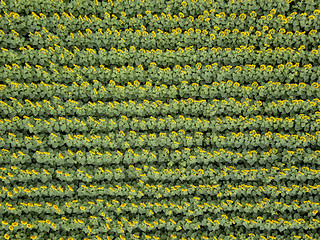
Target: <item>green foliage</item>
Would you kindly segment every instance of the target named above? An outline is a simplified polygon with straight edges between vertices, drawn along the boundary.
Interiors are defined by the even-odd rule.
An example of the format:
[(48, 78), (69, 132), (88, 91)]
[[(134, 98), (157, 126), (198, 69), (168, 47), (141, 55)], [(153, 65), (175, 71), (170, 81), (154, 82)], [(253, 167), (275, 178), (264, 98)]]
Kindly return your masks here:
[(249, 0), (229, 1), (181, 0), (176, 1), (152, 0), (107, 0), (1, 0), (0, 6), (0, 239), (100, 240), (151, 239), (211, 240), (256, 239), (319, 239), (319, 164), (320, 120), (319, 61), (319, 1)]

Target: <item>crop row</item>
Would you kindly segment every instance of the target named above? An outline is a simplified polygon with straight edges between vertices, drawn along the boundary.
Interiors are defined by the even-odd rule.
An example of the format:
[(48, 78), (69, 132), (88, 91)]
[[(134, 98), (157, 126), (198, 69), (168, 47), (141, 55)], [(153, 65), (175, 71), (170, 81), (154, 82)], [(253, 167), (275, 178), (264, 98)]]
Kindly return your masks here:
[(222, 119), (217, 117), (209, 118), (197, 118), (180, 115), (179, 117), (166, 116), (162, 118), (127, 118), (125, 115), (118, 119), (107, 118), (95, 119), (90, 116), (86, 118), (68, 118), (58, 117), (58, 119), (50, 118), (51, 119), (31, 118), (25, 116), (21, 119), (16, 116), (11, 119), (0, 119), (1, 132), (19, 132), (28, 131), (35, 134), (56, 131), (67, 133), (72, 132), (82, 132), (101, 133), (120, 130), (125, 132), (134, 131), (140, 131), (151, 130), (155, 133), (161, 131), (177, 131), (181, 129), (186, 129), (189, 131), (196, 131), (200, 132), (213, 131), (221, 132), (239, 130), (244, 131), (256, 129), (261, 131), (284, 130), (291, 130), (308, 132), (309, 131), (319, 131), (320, 125), (319, 111), (315, 114), (309, 115), (296, 115), (291, 117), (282, 118), (261, 116), (249, 117), (240, 116), (235, 118), (228, 116)]
[[(299, 48), (302, 44), (308, 51), (312, 50), (320, 39), (320, 34), (314, 29), (310, 29), (309, 33), (286, 31), (284, 28), (276, 31), (272, 29), (268, 32), (261, 29), (258, 30), (253, 28), (241, 32), (237, 29), (221, 31), (211, 30), (190, 29), (184, 32), (179, 28), (173, 29), (171, 33), (160, 30), (149, 32), (141, 30), (132, 31), (132, 29), (123, 31), (114, 30), (113, 33), (109, 28), (107, 31), (86, 29), (83, 33), (80, 31), (72, 33), (60, 32), (55, 35), (46, 30), (42, 30), (28, 33), (27, 38), (14, 30), (10, 33), (0, 35), (0, 43), (4, 48), (13, 49), (17, 49), (29, 45), (37, 49), (53, 47), (56, 45), (72, 50), (75, 46), (82, 50), (89, 48), (128, 48), (133, 45), (137, 48), (152, 49), (159, 49), (163, 51), (167, 49), (175, 49), (188, 47), (192, 45), (196, 48), (200, 48), (204, 46), (209, 47), (236, 48), (242, 45), (253, 45), (259, 49), (263, 49), (265, 45), (271, 45), (272, 48), (279, 47), (285, 47)], [(269, 27), (263, 26), (264, 30)]]
[(149, 82), (143, 85), (136, 80), (133, 84), (128, 81), (127, 86), (115, 85), (114, 80), (110, 81), (108, 85), (103, 84), (95, 80), (93, 85), (87, 82), (82, 82), (80, 85), (75, 82), (71, 85), (59, 84), (53, 82), (49, 84), (42, 82), (38, 84), (33, 82), (29, 84), (16, 82), (8, 82), (7, 85), (2, 85), (0, 91), (3, 97), (10, 98), (29, 99), (31, 94), (34, 102), (44, 98), (49, 99), (57, 96), (64, 100), (73, 99), (71, 100), (94, 101), (127, 100), (131, 99), (140, 100), (158, 100), (195, 98), (200, 97), (203, 99), (226, 99), (229, 95), (239, 99), (254, 98), (257, 100), (268, 101), (280, 99), (286, 99), (289, 97), (292, 99), (306, 99), (311, 96), (320, 97), (320, 83), (314, 82), (310, 85), (305, 83), (293, 84), (288, 83), (284, 84), (270, 81), (268, 83), (259, 85), (256, 81), (249, 85), (240, 85), (238, 82), (228, 81), (215, 82), (209, 85), (200, 85), (197, 83), (190, 84), (184, 80), (181, 84), (168, 86), (164, 84), (158, 86), (153, 85)]
[(56, 117), (63, 116), (67, 117), (74, 116), (79, 117), (83, 116), (108, 117), (128, 116), (127, 117), (163, 116), (179, 114), (185, 114), (191, 116), (202, 116), (206, 117), (236, 115), (252, 116), (268, 114), (282, 115), (278, 117), (288, 117), (289, 112), (291, 115), (302, 114), (312, 114), (320, 110), (319, 99), (307, 100), (287, 100), (263, 103), (260, 101), (255, 101), (248, 99), (245, 101), (236, 101), (233, 98), (221, 101), (216, 99), (211, 101), (201, 100), (200, 101), (190, 98), (186, 100), (180, 99), (180, 101), (175, 99), (164, 102), (159, 100), (152, 102), (147, 100), (136, 102), (129, 100), (128, 102), (124, 101), (102, 102), (103, 101), (82, 103), (70, 99), (67, 101), (63, 101), (57, 97), (49, 100), (43, 100), (42, 104), (25, 99), (25, 103), (20, 103), (16, 98), (9, 101), (0, 101), (2, 113), (1, 117), (27, 116), (31, 115), (41, 117)]
[[(269, 239), (265, 237), (280, 238), (284, 232), (289, 240), (296, 239), (302, 236), (307, 236), (311, 239), (310, 235), (315, 237), (320, 235), (313, 233), (308, 234), (300, 233), (298, 229), (302, 227), (307, 230), (310, 230), (319, 228), (319, 220), (314, 218), (307, 220), (301, 218), (292, 220), (281, 218), (276, 220), (272, 219), (265, 219), (259, 215), (257, 218), (237, 216), (231, 217), (224, 214), (213, 217), (208, 214), (199, 219), (178, 219), (172, 216), (164, 217), (151, 217), (144, 220), (129, 215), (125, 215), (121, 218), (116, 216), (109, 216), (103, 212), (98, 215), (91, 215), (90, 218), (56, 218), (50, 217), (47, 219), (44, 217), (33, 219), (27, 219), (20, 224), (9, 219), (5, 218), (1, 226), (2, 231), (12, 230), (5, 235), (14, 233), (18, 230), (23, 230), (29, 234), (44, 237), (48, 236), (46, 232), (61, 232), (64, 236), (81, 232), (80, 236), (86, 240), (91, 236), (101, 240), (101, 236), (108, 240), (117, 236), (117, 239), (137, 239), (141, 237), (145, 239), (151, 239), (152, 234), (154, 239), (175, 239), (177, 238), (185, 240), (187, 235), (192, 240), (202, 235), (201, 239), (218, 239), (215, 237), (226, 237), (223, 239), (237, 239), (235, 236), (245, 239), (249, 234), (249, 239)], [(51, 239), (62, 239), (59, 237), (54, 237)], [(238, 232), (239, 228), (246, 229)], [(223, 229), (228, 228), (227, 232)], [(32, 231), (36, 229), (36, 233)], [(107, 237), (108, 235), (113, 237)]]
[(5, 27), (9, 21), (10, 29), (23, 35), (40, 30), (44, 28), (49, 32), (55, 34), (64, 34), (72, 32), (85, 31), (85, 29), (91, 29), (96, 32), (100, 29), (113, 28), (122, 31), (129, 29), (135, 30), (143, 28), (148, 31), (159, 29), (170, 32), (174, 29), (179, 28), (184, 32), (196, 26), (202, 30), (214, 29), (218, 30), (227, 28), (232, 29), (236, 28), (240, 31), (244, 31), (252, 27), (259, 30), (266, 26), (271, 29), (281, 29), (285, 28), (291, 31), (309, 31), (312, 29), (318, 29), (317, 23), (320, 11), (317, 9), (312, 12), (306, 13), (306, 12), (298, 14), (297, 12), (286, 13), (282, 14), (273, 9), (264, 15), (259, 14), (259, 12), (253, 10), (247, 13), (221, 12), (215, 9), (211, 9), (202, 12), (199, 16), (189, 16), (182, 12), (176, 14), (162, 12), (159, 14), (152, 14), (149, 10), (131, 17), (124, 12), (117, 16), (113, 13), (107, 12), (100, 18), (91, 13), (75, 16), (70, 12), (57, 13), (46, 15), (42, 13), (26, 15), (21, 16), (15, 12), (5, 13), (0, 20), (0, 28), (7, 33), (10, 31)]
[[(275, 167), (269, 169), (265, 168), (257, 169), (238, 169), (234, 166), (230, 166), (222, 168), (216, 168), (204, 167), (203, 169), (179, 168), (174, 169), (161, 167), (162, 168), (156, 168), (152, 166), (144, 166), (143, 169), (130, 165), (128, 168), (121, 166), (115, 169), (103, 169), (102, 167), (90, 169), (88, 168), (83, 170), (72, 168), (54, 168), (47, 169), (34, 167), (32, 170), (14, 166), (9, 167), (4, 165), (1, 169), (0, 178), (8, 185), (19, 182), (27, 183), (31, 181), (46, 182), (54, 183), (55, 181), (72, 183), (73, 181), (95, 184), (102, 181), (111, 183), (114, 181), (120, 182), (125, 181), (138, 182), (138, 180), (143, 182), (172, 183), (186, 182), (193, 183), (200, 182), (203, 184), (207, 183), (227, 181), (231, 179), (238, 182), (253, 182), (251, 181), (269, 183), (274, 181), (279, 182), (284, 181), (288, 182), (297, 180), (301, 183), (315, 181), (320, 175), (320, 170), (312, 169), (307, 167), (299, 168), (295, 167), (282, 169)], [(63, 158), (63, 156), (60, 152), (60, 157)]]
[(242, 164), (245, 166), (252, 165), (264, 167), (268, 165), (283, 167), (283, 162), (289, 166), (301, 165), (305, 166), (311, 164), (313, 168), (319, 164), (316, 160), (319, 156), (319, 150), (313, 151), (309, 149), (306, 151), (303, 149), (294, 149), (291, 151), (273, 148), (268, 151), (241, 151), (237, 152), (230, 149), (185, 148), (178, 150), (171, 150), (167, 149), (155, 150), (138, 149), (125, 151), (107, 151), (102, 153), (97, 150), (91, 149), (88, 152), (84, 149), (81, 150), (77, 149), (62, 149), (58, 152), (53, 151), (53, 149), (31, 151), (26, 149), (21, 149), (17, 152), (2, 149), (0, 160), (2, 164), (36, 164), (45, 164), (48, 166), (69, 166), (80, 165), (79, 167), (86, 165), (89, 168), (93, 168), (89, 165), (96, 166), (106, 166), (121, 164), (125, 166), (134, 164), (144, 166), (145, 163), (151, 164), (155, 166), (168, 164), (168, 167), (175, 165), (186, 167), (187, 160), (189, 166), (200, 166), (228, 164)]
[(183, 130), (179, 130), (178, 134), (176, 131), (159, 133), (139, 132), (138, 134), (134, 132), (130, 132), (126, 134), (121, 130), (119, 133), (111, 132), (106, 135), (95, 135), (85, 134), (85, 135), (53, 133), (50, 134), (46, 133), (30, 136), (20, 133), (3, 135), (0, 139), (0, 148), (19, 148), (23, 147), (34, 150), (41, 147), (46, 148), (59, 148), (65, 146), (69, 147), (84, 148), (100, 147), (107, 148), (111, 150), (119, 149), (126, 150), (133, 148), (156, 147), (168, 147), (172, 149), (178, 149), (182, 147), (206, 147), (210, 146), (220, 148), (238, 148), (259, 147), (262, 149), (276, 147), (284, 147), (288, 149), (307, 147), (316, 147), (320, 142), (320, 131), (315, 132), (315, 134), (303, 133), (289, 134), (273, 133), (269, 132), (260, 134), (255, 131), (242, 133), (229, 132), (222, 135), (212, 132), (201, 133), (203, 132), (187, 133)]
[[(250, 48), (246, 51), (241, 51), (240, 46), (238, 51), (230, 48), (223, 52), (221, 48), (211, 49), (204, 48), (197, 50), (190, 47), (184, 51), (151, 51), (142, 49), (138, 50), (132, 47), (129, 49), (117, 50), (114, 48), (109, 51), (102, 49), (72, 50), (64, 49), (57, 45), (55, 49), (49, 47), (49, 50), (45, 49), (38, 50), (27, 48), (20, 48), (21, 52), (5, 49), (0, 52), (0, 64), (16, 64), (21, 65), (27, 63), (34, 65), (49, 66), (53, 64), (62, 65), (66, 65), (70, 67), (76, 64), (80, 66), (95, 66), (103, 64), (112, 68), (127, 65), (134, 67), (140, 65), (147, 67), (152, 63), (164, 68), (168, 67), (172, 68), (177, 65), (185, 66), (187, 64), (194, 67), (198, 62), (204, 66), (210, 64), (215, 63), (219, 66), (225, 65), (236, 66), (247, 64), (262, 65), (260, 64), (269, 65), (284, 64), (288, 62), (297, 63), (302, 66), (308, 65), (312, 62), (314, 66), (319, 66), (315, 63), (320, 62), (318, 51), (305, 51), (302, 49), (298, 50), (282, 51), (281, 52), (270, 49), (265, 51), (257, 51)], [(198, 64), (199, 68), (202, 66)]]
[[(316, 216), (320, 209), (319, 202), (306, 201), (300, 202), (296, 200), (288, 202), (288, 201), (281, 202), (279, 199), (271, 200), (267, 198), (258, 198), (253, 201), (237, 200), (234, 201), (229, 199), (217, 200), (202, 199), (189, 197), (191, 199), (160, 199), (162, 200), (151, 199), (144, 201), (133, 199), (129, 201), (113, 199), (106, 201), (102, 199), (81, 199), (77, 200), (67, 199), (61, 199), (57, 201), (36, 201), (29, 202), (21, 199), (17, 202), (8, 201), (0, 205), (0, 211), (5, 214), (10, 212), (10, 208), (15, 208), (16, 212), (26, 215), (30, 214), (40, 214), (56, 216), (67, 215), (75, 215), (90, 214), (95, 215), (103, 212), (120, 213), (145, 215), (145, 217), (149, 217), (155, 214), (162, 214), (166, 216), (174, 216), (178, 215), (188, 217), (192, 216), (192, 211), (194, 216), (199, 216), (199, 212), (212, 214), (213, 216), (225, 213), (234, 215), (233, 211), (237, 211), (238, 213), (242, 213), (245, 218), (250, 214), (252, 218), (251, 212), (258, 215), (269, 210), (277, 211), (283, 214), (286, 212), (294, 213), (296, 218), (306, 213), (310, 217)], [(210, 204), (206, 203), (209, 200)]]
[(144, 199), (181, 198), (199, 197), (200, 198), (225, 198), (230, 197), (233, 199), (265, 197), (274, 198), (280, 197), (289, 198), (297, 198), (298, 201), (308, 200), (312, 196), (319, 195), (320, 185), (303, 184), (299, 185), (295, 182), (276, 183), (272, 185), (267, 183), (259, 184), (255, 182), (247, 184), (242, 183), (238, 184), (231, 181), (227, 181), (220, 184), (214, 182), (210, 184), (207, 183), (198, 185), (183, 183), (179, 185), (172, 186), (172, 184), (152, 185), (143, 182), (143, 181), (133, 186), (127, 184), (133, 184), (129, 181), (116, 184), (104, 183), (98, 183), (88, 186), (81, 183), (78, 186), (73, 183), (69, 185), (63, 182), (54, 181), (50, 184), (40, 183), (29, 183), (26, 187), (20, 186), (9, 186), (0, 192), (0, 197), (17, 201), (19, 198), (39, 198), (50, 199), (58, 197), (74, 197), (75, 195), (79, 198), (90, 198), (93, 196), (99, 196), (99, 198), (107, 198), (111, 196), (126, 199)]
[(7, 0), (2, 0), (6, 3), (1, 5), (0, 10), (8, 12), (15, 12), (22, 15), (34, 13), (38, 14), (42, 13), (48, 16), (52, 16), (56, 13), (68, 12), (76, 16), (93, 14), (101, 18), (105, 17), (105, 12), (121, 17), (124, 11), (129, 19), (139, 14), (145, 14), (146, 10), (151, 15), (164, 13), (167, 14), (177, 15), (181, 12), (187, 16), (191, 15), (198, 16), (205, 13), (206, 10), (213, 10), (210, 12), (233, 12), (238, 15), (242, 13), (250, 14), (252, 11), (256, 11), (260, 15), (269, 13), (270, 9), (274, 9), (276, 13), (284, 14), (288, 14), (288, 11), (297, 11), (300, 13), (304, 12), (310, 14), (320, 7), (318, 2), (312, 1), (297, 1), (299, 2), (277, 0), (271, 2), (266, 0), (258, 1), (251, 1), (249, 0), (224, 2), (181, 0), (168, 2), (163, 0), (156, 0), (151, 2), (147, 1), (132, 1), (128, 0), (116, 1), (90, 1), (76, 2), (68, 0), (61, 2), (54, 2), (47, 0), (27, 0), (18, 4), (13, 3)]
[[(140, 87), (146, 88), (149, 85), (155, 84), (160, 87), (164, 85), (170, 88), (172, 84), (178, 86), (188, 82), (201, 84), (211, 84), (219, 88), (219, 92), (224, 91), (223, 85), (227, 88), (233, 86), (241, 89), (245, 87), (251, 91), (251, 87), (257, 87), (261, 91), (267, 87), (273, 86), (273, 91), (277, 91), (278, 85), (284, 84), (287, 89), (299, 87), (298, 93), (301, 88), (311, 87), (307, 84), (311, 84), (313, 88), (318, 88), (317, 80), (320, 73), (320, 66), (307, 65), (299, 67), (299, 63), (294, 64), (290, 62), (276, 66), (268, 65), (248, 65), (231, 67), (231, 65), (218, 67), (217, 64), (203, 66), (199, 63), (192, 67), (188, 65), (182, 67), (177, 65), (172, 68), (159, 68), (153, 64), (145, 71), (141, 64), (137, 67), (128, 66), (116, 67), (110, 69), (103, 67), (105, 65), (81, 67), (75, 65), (71, 67), (55, 65), (45, 66), (36, 65), (36, 66), (12, 64), (12, 66), (6, 64), (0, 68), (5, 85), (0, 85), (1, 90), (8, 85), (12, 85), (10, 89), (14, 95), (14, 89), (24, 87), (42, 87), (40, 85), (56, 87), (62, 86), (64, 89), (66, 85), (73, 83), (82, 87), (88, 87), (92, 84), (96, 88), (109, 85), (114, 85), (118, 84), (133, 87), (132, 82), (137, 88), (142, 84), (148, 85)], [(240, 86), (240, 84), (251, 84), (251, 86)], [(232, 94), (237, 94), (237, 92), (232, 92)], [(259, 83), (256, 82), (259, 77)], [(53, 83), (59, 83), (58, 86)], [(131, 88), (133, 92), (135, 88)], [(72, 90), (77, 92), (75, 88)], [(21, 86), (23, 80), (23, 86)]]

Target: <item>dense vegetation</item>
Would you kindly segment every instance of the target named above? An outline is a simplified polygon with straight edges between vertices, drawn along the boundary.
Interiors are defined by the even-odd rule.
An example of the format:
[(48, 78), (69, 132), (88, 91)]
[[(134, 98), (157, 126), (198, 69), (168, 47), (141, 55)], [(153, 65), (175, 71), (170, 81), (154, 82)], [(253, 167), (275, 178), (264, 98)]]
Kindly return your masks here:
[(280, 240), (319, 239), (320, 179), (320, 63), (319, 1), (251, 0), (210, 1), (202, 0), (102, 0), (0, 0), (0, 239), (100, 240), (121, 239), (176, 239), (189, 240), (276, 239)]

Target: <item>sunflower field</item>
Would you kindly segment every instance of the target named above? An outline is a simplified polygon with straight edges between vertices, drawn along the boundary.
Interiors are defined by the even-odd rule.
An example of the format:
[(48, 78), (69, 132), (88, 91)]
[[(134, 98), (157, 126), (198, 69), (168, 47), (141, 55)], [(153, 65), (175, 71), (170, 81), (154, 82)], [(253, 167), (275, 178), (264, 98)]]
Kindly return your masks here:
[(28, 240), (132, 240), (136, 239), (183, 240), (274, 240), (320, 240), (320, 129), (320, 1), (316, 0), (49, 0), (0, 0), (0, 239)]

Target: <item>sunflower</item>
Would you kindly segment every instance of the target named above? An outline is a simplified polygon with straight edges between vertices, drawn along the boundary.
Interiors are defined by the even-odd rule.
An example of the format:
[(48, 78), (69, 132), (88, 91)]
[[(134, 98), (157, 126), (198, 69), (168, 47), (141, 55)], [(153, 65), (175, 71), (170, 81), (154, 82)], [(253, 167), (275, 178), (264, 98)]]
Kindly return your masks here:
[(261, 70), (265, 70), (266, 68), (266, 66), (265, 65), (261, 65), (260, 68)]
[(241, 85), (237, 82), (235, 82), (234, 85), (234, 87), (239, 87)]
[(246, 14), (243, 13), (239, 15), (239, 17), (241, 20), (245, 20), (246, 18)]
[(225, 37), (225, 34), (222, 30), (219, 34), (219, 36), (224, 37)]
[(233, 28), (232, 33), (236, 34), (240, 32), (239, 31), (238, 29), (234, 29)]
[(273, 69), (274, 68), (270, 65), (267, 66), (267, 71), (271, 72)]
[(315, 35), (317, 32), (317, 30), (312, 30), (308, 33), (311, 35)]
[(258, 85), (258, 83), (257, 82), (253, 82), (251, 85), (254, 87), (257, 87)]
[(270, 29), (269, 32), (269, 34), (275, 34), (275, 29)]
[(302, 82), (300, 82), (299, 85), (299, 87), (304, 88), (306, 87), (306, 84)]
[(241, 48), (235, 48), (236, 53), (240, 53), (242, 51)]
[(236, 66), (235, 69), (237, 72), (241, 71), (242, 67), (241, 69), (241, 66)]
[(292, 68), (291, 67), (294, 65), (290, 62), (287, 62), (289, 63), (286, 63), (286, 67)]
[(279, 31), (280, 34), (284, 34), (286, 31), (285, 29), (281, 28)]
[(231, 13), (230, 16), (231, 19), (235, 19), (236, 18), (236, 14), (235, 13)]
[(257, 15), (255, 11), (252, 11), (250, 14), (251, 17), (256, 17)]
[(273, 19), (273, 15), (272, 14), (268, 14), (267, 16), (267, 20), (269, 20), (269, 21)]

